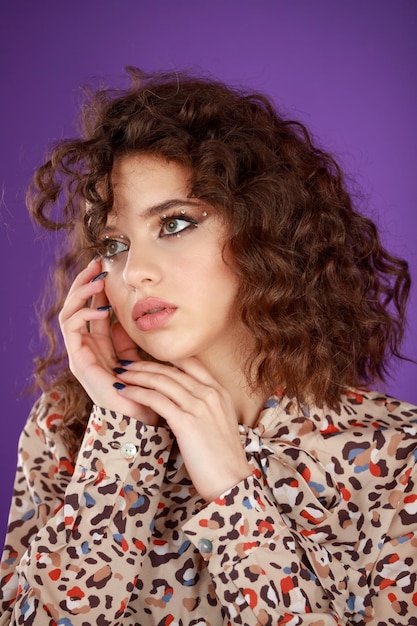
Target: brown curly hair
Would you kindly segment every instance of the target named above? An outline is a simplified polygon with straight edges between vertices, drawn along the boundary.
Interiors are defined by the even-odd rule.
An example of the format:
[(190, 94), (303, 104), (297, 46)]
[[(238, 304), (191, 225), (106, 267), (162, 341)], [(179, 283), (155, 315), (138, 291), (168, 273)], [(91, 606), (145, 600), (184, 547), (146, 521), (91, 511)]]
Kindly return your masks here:
[[(64, 435), (70, 447), (76, 452), (92, 403), (68, 369), (56, 319), (72, 279), (90, 259), (112, 205), (111, 173), (115, 157), (137, 153), (159, 155), (191, 168), (190, 194), (215, 207), (225, 219), (228, 233), (228, 246), (239, 281), (238, 313), (254, 339), (254, 350), (245, 366), (251, 387), (269, 393), (279, 385), (300, 402), (310, 399), (320, 406), (337, 407), (344, 388), (385, 378), (390, 356), (398, 356), (403, 333), (405, 307), (410, 285), (407, 262), (389, 254), (382, 245), (374, 222), (355, 211), (340, 169), (333, 157), (315, 145), (303, 124), (282, 118), (265, 96), (232, 88), (214, 80), (175, 73), (148, 76), (133, 68), (128, 68), (131, 80), (127, 89), (101, 89), (91, 93), (82, 113), (81, 137), (58, 142), (46, 163), (37, 170), (28, 193), (28, 204), (33, 217), (48, 230), (69, 229), (68, 249), (55, 268), (56, 289), (43, 317), (43, 326), (49, 339), (49, 353), (37, 361), (36, 378), (42, 388), (61, 387), (65, 403)], [(250, 364), (257, 360), (256, 372)]]

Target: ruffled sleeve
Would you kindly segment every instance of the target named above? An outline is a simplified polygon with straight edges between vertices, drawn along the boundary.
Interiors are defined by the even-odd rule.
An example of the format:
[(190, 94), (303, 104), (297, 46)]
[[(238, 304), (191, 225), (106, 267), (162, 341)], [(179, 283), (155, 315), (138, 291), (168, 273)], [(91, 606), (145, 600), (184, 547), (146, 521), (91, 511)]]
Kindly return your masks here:
[[(187, 523), (183, 529), (200, 551), (215, 581), (217, 595), (224, 597), (223, 605), (231, 607), (230, 619), (237, 615), (248, 623), (261, 623), (265, 616), (279, 616), (278, 624), (298, 616), (294, 624), (309, 624), (320, 618), (322, 624), (335, 624), (343, 613), (349, 574), (346, 567), (332, 563), (332, 555), (326, 550), (317, 554), (317, 543), (310, 538), (310, 531), (320, 523), (325, 533), (326, 522), (341, 499), (341, 494), (331, 477), (311, 456), (283, 441), (262, 440), (258, 430), (246, 429), (243, 438), (246, 451), (254, 469), (252, 475), (225, 493)], [(334, 586), (336, 603), (327, 591), (328, 586)], [(324, 541), (323, 533), (316, 536)]]
[(358, 530), (351, 517), (344, 507), (343, 492), (330, 472), (315, 458), (307, 451), (286, 442), (271, 440), (267, 443), (272, 452), (260, 450), (259, 457), (263, 462), (266, 479), (272, 491), (277, 507), (300, 548), (304, 551), (311, 570), (317, 579), (333, 609), (339, 618), (352, 618), (359, 615), (363, 618), (371, 616), (373, 612), (370, 591), (367, 581), (367, 573), (365, 569), (359, 569), (358, 561), (348, 556), (354, 552), (358, 539)]
[[(349, 431), (328, 439), (321, 437), (313, 423), (306, 418), (298, 416), (292, 425), (268, 430), (262, 422), (258, 428), (242, 428), (242, 442), (254, 470), (252, 476), (238, 484), (209, 505), (184, 526), (184, 530), (199, 550), (214, 579), (218, 596), (223, 598), (223, 605), (231, 607), (229, 617), (246, 623), (311, 624), (380, 624), (380, 610), (396, 619), (413, 614), (415, 573), (411, 574), (410, 585), (402, 584), (395, 563), (393, 568), (398, 578), (385, 585), (396, 585), (395, 589), (384, 591), (384, 581), (378, 588), (374, 583), (381, 580), (377, 570), (388, 571), (387, 558), (395, 561), (397, 555), (385, 547), (388, 529), (397, 520), (397, 533), (405, 532), (398, 507), (389, 500), (389, 489), (379, 481), (378, 472), (363, 472), (363, 467), (355, 465), (356, 443), (349, 442)], [(408, 452), (406, 459), (392, 465), (386, 473), (392, 488), (398, 481), (398, 490), (408, 492), (411, 467), (416, 461)], [(414, 554), (409, 560), (416, 571), (415, 522), (414, 531), (396, 542), (407, 541)], [(315, 452), (315, 445), (329, 447), (328, 453)], [(381, 453), (386, 467), (390, 453), (383, 449)], [(367, 449), (368, 442), (361, 441), (358, 450)], [(377, 432), (374, 439), (383, 447), (383, 441)], [(306, 437), (293, 437), (293, 432), (304, 432)], [(369, 429), (363, 431), (364, 440), (372, 435)], [(407, 502), (410, 510), (410, 495), (404, 495), (402, 501)], [(338, 467), (330, 459), (340, 459)], [(308, 450), (302, 445), (308, 439)], [(372, 453), (375, 463), (379, 455)]]
[[(4, 588), (5, 612), (0, 624), (23, 624), (44, 626), (62, 622), (69, 626), (80, 622), (70, 616), (83, 615), (83, 623), (114, 623), (123, 616), (127, 604), (137, 582), (144, 556), (147, 552), (154, 516), (159, 500), (159, 493), (172, 443), (172, 434), (164, 428), (152, 427), (118, 413), (95, 407), (91, 415), (74, 470), (56, 510), (49, 509), (29, 541), (27, 550), (11, 569)], [(31, 474), (36, 459), (26, 459), (27, 470), (23, 473)], [(10, 520), (10, 538), (18, 520)], [(11, 598), (12, 586), (15, 590), (16, 600)], [(49, 496), (40, 491), (37, 498)]]

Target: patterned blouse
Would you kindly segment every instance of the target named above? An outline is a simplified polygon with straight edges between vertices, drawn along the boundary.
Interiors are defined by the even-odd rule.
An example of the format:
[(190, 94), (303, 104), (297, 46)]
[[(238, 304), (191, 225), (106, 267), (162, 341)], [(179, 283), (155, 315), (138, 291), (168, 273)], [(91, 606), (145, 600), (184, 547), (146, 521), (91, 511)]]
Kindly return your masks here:
[(417, 491), (416, 486), (417, 408), (372, 391), (348, 390), (338, 411), (301, 410), (285, 396), (270, 397), (255, 428), (241, 427), (241, 439), (254, 473), (207, 505), (194, 490), (171, 432), (163, 427), (150, 427), (119, 413), (94, 407), (77, 460), (74, 465), (56, 429), (61, 419), (57, 393), (42, 397), (36, 404), (21, 436), (18, 468), (8, 534), (1, 567), (1, 624), (33, 626), (151, 626), (243, 625), (330, 626), (352, 624), (403, 626), (417, 624)]

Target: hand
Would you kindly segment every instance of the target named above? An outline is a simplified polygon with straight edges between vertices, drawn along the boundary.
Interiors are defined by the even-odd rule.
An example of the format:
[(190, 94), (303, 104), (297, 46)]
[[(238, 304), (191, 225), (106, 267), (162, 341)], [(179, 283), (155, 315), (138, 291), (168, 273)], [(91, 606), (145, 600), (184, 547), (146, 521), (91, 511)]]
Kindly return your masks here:
[[(97, 307), (109, 305), (104, 292), (104, 279), (90, 281), (101, 272), (101, 263), (93, 260), (74, 280), (59, 316), (59, 320), (69, 359), (69, 367), (94, 403), (102, 407), (118, 411), (152, 425), (157, 424), (158, 418), (154, 411), (118, 394), (113, 385), (117, 380), (114, 368), (120, 365), (119, 360), (138, 360), (137, 347), (118, 322), (111, 324), (109, 310), (99, 311)], [(91, 307), (85, 307), (85, 303), (91, 298)]]
[(148, 407), (152, 409), (164, 418), (175, 435), (185, 464), (195, 487), (201, 496), (207, 501), (211, 501), (252, 473), (240, 440), (237, 418), (231, 397), (228, 392), (217, 383), (202, 364), (196, 358), (188, 358), (176, 363), (177, 367), (149, 362), (137, 362), (128, 367), (128, 371), (118, 377), (127, 387), (118, 392), (120, 396)]

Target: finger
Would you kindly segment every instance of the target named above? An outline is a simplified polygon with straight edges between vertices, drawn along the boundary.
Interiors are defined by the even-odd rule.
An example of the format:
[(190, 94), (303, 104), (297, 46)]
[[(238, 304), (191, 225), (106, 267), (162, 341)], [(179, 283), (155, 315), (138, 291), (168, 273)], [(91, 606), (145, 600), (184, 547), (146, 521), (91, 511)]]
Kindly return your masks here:
[(136, 361), (127, 368), (127, 372), (123, 375), (129, 383), (147, 387), (152, 389), (157, 387), (162, 392), (168, 393), (170, 389), (176, 390), (179, 386), (183, 390), (196, 397), (202, 393), (200, 382), (195, 380), (188, 374), (173, 366), (151, 361)]
[[(151, 363), (149, 368), (147, 363), (140, 362), (128, 367), (126, 372), (119, 374), (118, 378), (125, 384), (153, 392), (149, 397), (155, 402), (154, 393), (166, 399), (171, 403), (168, 407), (174, 406), (190, 416), (195, 415), (203, 416), (211, 412), (215, 413), (222, 412), (222, 399), (218, 391), (193, 379), (188, 375), (169, 366)], [(151, 406), (156, 412), (161, 404)], [(173, 416), (172, 412), (170, 415), (163, 414), (166, 419)]]
[(186, 429), (186, 419), (192, 416), (187, 413), (167, 396), (153, 389), (143, 387), (127, 385), (123, 390), (117, 392), (124, 398), (148, 408), (165, 419), (174, 432), (177, 430), (176, 425), (178, 423)]
[(205, 385), (212, 387), (219, 388), (219, 383), (213, 377), (207, 369), (197, 358), (193, 357), (182, 359), (174, 362), (173, 364), (176, 368), (192, 377), (195, 380)]
[(79, 336), (81, 342), (81, 335), (87, 333), (87, 324), (91, 323), (95, 321), (104, 319), (109, 316), (109, 312), (104, 310), (91, 309), (85, 306), (69, 318), (61, 322), (61, 329), (65, 338), (74, 335)]
[(103, 291), (104, 285), (103, 281), (102, 280), (95, 282), (89, 282), (82, 284), (80, 284), (76, 287), (74, 286), (75, 280), (67, 296), (60, 314), (60, 319), (65, 320), (71, 317), (79, 310), (85, 306), (86, 302), (96, 294)]
[(84, 308), (64, 323), (61, 326), (62, 333), (70, 362), (72, 368), (85, 367), (89, 364), (96, 361), (97, 356), (92, 349), (87, 347), (93, 340), (87, 331), (87, 325), (90, 320), (108, 315), (108, 312), (88, 309)]
[(190, 394), (190, 390), (186, 386), (186, 380), (182, 377), (180, 372), (175, 373), (171, 367), (166, 367), (167, 373), (162, 369), (157, 372), (157, 368), (141, 370), (142, 362), (135, 362), (133, 365), (128, 367), (126, 372), (119, 375), (123, 381), (125, 383), (156, 391), (166, 396), (180, 404), (181, 395)]
[[(91, 321), (89, 325), (89, 330), (91, 334), (107, 335), (110, 340), (111, 334), (111, 320), (110, 314), (105, 317), (96, 319)], [(110, 305), (102, 285), (102, 290), (92, 296), (91, 301), (90, 308), (100, 310), (106, 310), (110, 311), (112, 309), (107, 309)]]
[(90, 282), (94, 280), (102, 271), (101, 260), (94, 259), (82, 270), (81, 270), (74, 280), (68, 292), (69, 296), (77, 289), (82, 285)]
[(192, 396), (201, 398), (205, 397), (214, 390), (221, 393), (223, 388), (212, 376), (201, 362), (195, 358), (189, 358), (176, 362), (173, 366), (152, 362), (142, 361), (129, 366), (129, 371), (145, 371), (152, 375), (163, 374), (171, 378), (176, 381), (187, 390)]

